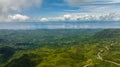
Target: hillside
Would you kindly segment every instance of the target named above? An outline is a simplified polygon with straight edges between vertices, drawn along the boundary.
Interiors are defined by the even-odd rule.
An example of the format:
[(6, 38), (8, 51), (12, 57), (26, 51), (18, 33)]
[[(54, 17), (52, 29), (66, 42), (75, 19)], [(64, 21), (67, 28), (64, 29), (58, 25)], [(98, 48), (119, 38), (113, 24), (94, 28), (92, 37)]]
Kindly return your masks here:
[(113, 40), (117, 41), (115, 40), (120, 39), (120, 29), (105, 29), (105, 30), (98, 32), (94, 35), (94, 38), (100, 40)]
[[(118, 39), (120, 39), (120, 31), (119, 29), (115, 29), (97, 30), (84, 29), (82, 30), (45, 30), (27, 31), (23, 31), (19, 32), (13, 31), (9, 31), (9, 33), (10, 34), (4, 34), (5, 35), (4, 37), (2, 33), (1, 36), (1, 46), (0, 51), (5, 50), (6, 50), (4, 53), (0, 52), (1, 56), (0, 58), (4, 58), (5, 55), (9, 56), (3, 63), (3, 59), (0, 65), (0, 67), (120, 67), (120, 51), (120, 43)], [(7, 41), (10, 42), (9, 39), (12, 40), (14, 41), (9, 44), (9, 45), (3, 47), (2, 44), (7, 44), (6, 40)], [(24, 37), (20, 39), (21, 36), (25, 36)], [(15, 34), (11, 36), (8, 36), (12, 34)], [(11, 38), (15, 38), (15, 41), (14, 39), (10, 39)], [(8, 32), (8, 31), (4, 31), (4, 32)], [(42, 47), (41, 45), (40, 43), (42, 43)], [(11, 54), (7, 53), (10, 52)], [(39, 40), (43, 39), (42, 40), (42, 41)], [(33, 46), (37, 45), (36, 46), (36, 47)], [(35, 41), (32, 40), (34, 39)], [(3, 33), (3, 31), (1, 32)], [(7, 39), (8, 37), (8, 41)], [(19, 44), (19, 48), (18, 46)], [(25, 35), (26, 34), (28, 35)], [(4, 38), (5, 37), (7, 38)], [(31, 42), (28, 42), (29, 41)], [(25, 49), (26, 48), (28, 49)]]

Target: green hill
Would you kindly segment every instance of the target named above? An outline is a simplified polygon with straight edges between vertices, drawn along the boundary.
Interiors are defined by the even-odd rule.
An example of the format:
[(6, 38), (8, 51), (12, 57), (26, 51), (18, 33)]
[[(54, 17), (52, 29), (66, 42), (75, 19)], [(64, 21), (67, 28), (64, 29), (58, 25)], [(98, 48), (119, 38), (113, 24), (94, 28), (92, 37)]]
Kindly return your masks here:
[[(4, 50), (5, 48), (6, 52), (3, 52), (4, 54), (1, 53), (0, 59), (1, 58), (5, 56), (3, 55), (7, 55), (10, 57), (5, 61), (7, 62), (2, 62), (0, 65), (0, 67), (119, 67), (120, 61), (120, 47), (120, 41), (119, 43), (120, 35), (120, 30), (118, 29), (114, 29), (98, 30), (94, 30), (87, 29), (83, 30), (45, 30), (27, 31), (23, 31), (15, 33), (15, 31), (12, 31), (12, 34), (14, 33), (14, 35), (10, 36), (11, 34), (7, 34), (7, 37), (5, 38), (2, 37), (4, 36), (0, 36), (4, 41), (8, 41), (7, 39), (11, 38), (12, 37), (16, 39), (11, 39), (14, 41), (10, 44), (6, 46), (13, 47), (8, 49), (7, 47), (1, 47), (0, 51)], [(1, 42), (1, 46), (3, 44), (5, 44), (5, 42)], [(22, 36), (25, 36), (21, 39), (18, 39)], [(11, 52), (10, 56), (7, 52)], [(32, 39), (32, 40), (27, 39), (29, 38)], [(34, 38), (35, 40), (34, 42), (33, 40)], [(42, 47), (41, 45), (40, 43), (42, 43)], [(38, 47), (34, 47), (36, 45)], [(10, 30), (9, 33), (11, 33)], [(8, 44), (10, 42), (9, 40)], [(27, 34), (29, 35), (24, 35)], [(35, 38), (38, 37), (37, 39)], [(40, 40), (42, 39), (43, 41)], [(28, 49), (23, 49), (26, 48)], [(25, 42), (24, 40), (25, 38)], [(33, 50), (33, 46), (34, 48)], [(31, 42), (28, 42), (29, 41)]]

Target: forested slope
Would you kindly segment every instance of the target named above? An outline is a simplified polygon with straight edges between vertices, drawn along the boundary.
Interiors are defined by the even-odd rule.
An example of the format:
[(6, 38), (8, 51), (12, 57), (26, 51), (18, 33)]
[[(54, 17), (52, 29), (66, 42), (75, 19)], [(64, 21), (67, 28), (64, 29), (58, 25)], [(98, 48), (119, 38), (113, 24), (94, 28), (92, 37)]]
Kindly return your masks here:
[[(4, 36), (1, 33), (1, 46), (0, 51), (4, 51), (6, 52), (0, 52), (0, 58), (4, 58), (5, 54), (9, 57), (4, 60), (6, 61), (1, 60), (1, 65), (0, 67), (41, 67), (120, 67), (119, 65), (120, 63), (120, 47), (120, 41), (119, 43), (120, 35), (120, 30), (118, 29), (108, 29), (104, 30), (94, 29), (93, 30), (89, 29), (84, 29), (86, 30), (46, 30), (26, 31), (22, 32), (16, 31), (10, 31), (8, 32), (13, 34), (14, 32), (14, 35), (10, 36), (11, 34), (3, 34), (6, 35)], [(11, 40), (14, 42), (7, 45), (2, 46), (3, 44), (11, 42), (12, 41), (9, 41), (9, 38), (13, 38), (12, 37), (16, 39), (10, 39)], [(10, 51), (10, 55), (7, 55), (7, 53), (9, 54)], [(5, 37), (6, 36), (6, 38), (3, 38)], [(4, 32), (6, 32), (5, 30)], [(21, 36), (21, 40), (20, 38)], [(18, 46), (19, 44), (19, 48)], [(5, 51), (6, 49), (7, 51)], [(25, 37), (22, 37), (23, 36)], [(37, 47), (34, 47), (35, 46)], [(25, 49), (26, 48), (28, 49)]]

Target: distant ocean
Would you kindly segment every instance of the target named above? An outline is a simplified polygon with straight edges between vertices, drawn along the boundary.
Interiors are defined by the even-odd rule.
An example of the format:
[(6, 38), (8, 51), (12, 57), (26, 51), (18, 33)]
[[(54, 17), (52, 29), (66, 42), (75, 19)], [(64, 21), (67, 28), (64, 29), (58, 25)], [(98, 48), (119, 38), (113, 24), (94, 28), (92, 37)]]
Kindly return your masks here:
[(120, 28), (120, 22), (115, 22), (117, 21), (113, 22), (115, 21), (80, 21), (78, 22), (8, 22), (10, 23), (2, 22), (0, 24), (0, 29), (15, 29), (13, 30), (22, 29), (24, 30), (29, 29), (103, 29), (116, 28)]

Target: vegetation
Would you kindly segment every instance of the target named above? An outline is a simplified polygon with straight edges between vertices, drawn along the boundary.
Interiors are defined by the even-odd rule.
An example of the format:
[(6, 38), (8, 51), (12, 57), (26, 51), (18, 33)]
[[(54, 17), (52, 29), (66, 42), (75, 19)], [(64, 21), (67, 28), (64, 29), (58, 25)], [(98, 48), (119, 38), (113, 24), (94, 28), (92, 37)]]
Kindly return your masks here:
[(0, 30), (0, 67), (120, 67), (120, 44), (119, 40), (120, 38), (120, 30), (118, 29), (108, 29), (104, 30), (100, 29), (68, 29), (64, 29), (62, 30)]

